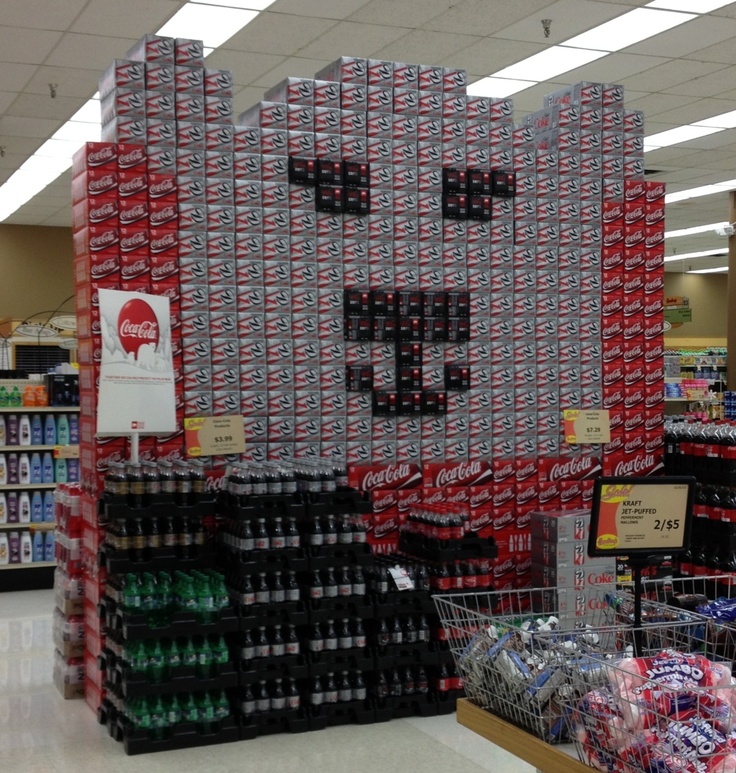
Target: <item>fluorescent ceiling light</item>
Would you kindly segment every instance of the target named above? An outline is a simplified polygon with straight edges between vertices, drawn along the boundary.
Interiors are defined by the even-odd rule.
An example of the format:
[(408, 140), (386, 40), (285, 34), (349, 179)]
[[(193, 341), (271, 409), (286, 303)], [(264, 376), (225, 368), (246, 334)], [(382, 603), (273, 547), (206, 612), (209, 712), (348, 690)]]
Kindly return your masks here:
[(221, 6), (224, 7), (261, 11), (272, 5), (275, 0), (193, 0), (191, 1), (200, 4)]
[(664, 257), (664, 263), (680, 260), (691, 259), (705, 257), (710, 257), (715, 255), (720, 256), (728, 254), (722, 247), (718, 249), (715, 249), (689, 253), (678, 255), (677, 254)]
[(644, 138), (644, 152), (648, 152), (656, 149), (686, 142), (700, 137), (705, 136), (722, 131), (721, 128), (695, 125), (685, 125), (661, 132)]
[(696, 226), (694, 227), (665, 232), (665, 239), (669, 239), (713, 231), (719, 228), (724, 228), (730, 224), (726, 221), (722, 222)]
[(704, 14), (731, 4), (734, 0), (654, 0), (645, 7), (652, 8), (688, 12), (699, 14)]
[(76, 141), (53, 139), (48, 140), (34, 153), (34, 157), (40, 157), (71, 158), (82, 145), (82, 143)]
[(157, 34), (164, 36), (202, 40), (205, 47), (214, 49), (220, 46), (243, 28), (258, 15), (258, 11), (235, 8), (228, 8), (217, 5), (205, 5), (197, 3), (188, 3), (179, 10), (164, 26), (159, 29)]
[(467, 90), (468, 95), (492, 98), (502, 98), (510, 96), (538, 84), (536, 81), (517, 80), (493, 77), (486, 77), (468, 85)]
[(97, 93), (85, 103), (69, 120), (76, 122), (99, 124), (101, 120), (99, 94)]
[(501, 70), (493, 74), (492, 78), (505, 78), (541, 82), (589, 63), (607, 55), (606, 51), (596, 51), (577, 48), (567, 48), (563, 46), (552, 46), (515, 64)]
[(665, 203), (673, 203), (694, 198), (721, 193), (725, 193), (736, 188), (736, 178), (718, 183), (701, 186), (665, 195)]
[(563, 42), (564, 46), (603, 50), (610, 52), (618, 51), (680, 25), (696, 17), (692, 14), (684, 14), (638, 8), (602, 24), (588, 31)]
[(728, 273), (728, 266), (722, 266), (713, 268), (692, 270), (687, 271), (686, 273), (691, 274), (699, 274), (722, 273)]
[(710, 126), (722, 129), (736, 128), (736, 109), (713, 117), (696, 121), (691, 125), (700, 126)]

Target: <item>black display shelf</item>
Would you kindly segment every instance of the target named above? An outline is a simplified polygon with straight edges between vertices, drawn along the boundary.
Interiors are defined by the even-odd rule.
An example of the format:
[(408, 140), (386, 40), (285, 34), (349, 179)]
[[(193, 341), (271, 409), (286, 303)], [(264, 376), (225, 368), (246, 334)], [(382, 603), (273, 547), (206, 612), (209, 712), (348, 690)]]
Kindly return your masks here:
[(240, 630), (252, 630), (262, 626), (271, 627), (285, 625), (303, 626), (308, 623), (310, 616), (306, 602), (284, 602), (273, 604), (256, 604), (244, 606), (235, 606), (240, 619)]
[[(212, 634), (223, 634), (239, 630), (240, 620), (236, 610), (228, 608), (220, 611), (214, 619), (205, 621), (189, 611), (174, 611), (167, 622), (159, 625), (152, 625), (147, 615), (142, 613), (131, 613), (111, 608), (104, 616), (107, 624), (107, 634), (116, 641), (133, 641), (186, 636), (194, 634), (205, 636)], [(101, 606), (105, 605), (104, 600)]]
[(465, 693), (463, 689), (454, 690), (435, 693), (437, 704), (437, 713), (440, 715), (446, 715), (455, 712), (457, 700), (465, 696)]
[(352, 671), (369, 672), (374, 670), (374, 657), (371, 648), (353, 648), (341, 650), (324, 650), (320, 652), (308, 652), (309, 674), (312, 678), (325, 675), (331, 672), (336, 673), (345, 670)]
[(426, 537), (422, 535), (404, 531), (399, 534), (399, 548), (400, 552), (435, 562), (450, 562), (467, 560), (473, 558), (496, 558), (498, 554), (497, 547), (493, 538), (483, 538), (472, 535), (467, 535), (458, 540), (448, 541)]
[(240, 683), (240, 675), (233, 663), (220, 666), (213, 664), (205, 676), (194, 667), (183, 667), (176, 669), (166, 681), (152, 682), (146, 677), (132, 672), (127, 668), (117, 667), (108, 672), (106, 688), (119, 697), (127, 699), (152, 696), (159, 696), (189, 692), (219, 690), (238, 687)]
[(375, 609), (368, 596), (339, 596), (330, 598), (310, 599), (306, 602), (309, 612), (309, 622), (314, 623), (321, 623), (331, 619), (335, 620), (358, 617), (362, 620), (372, 619), (375, 615)]
[(309, 706), (308, 713), (310, 730), (320, 730), (327, 727), (348, 724), (372, 724), (376, 721), (374, 708), (368, 700), (359, 700), (334, 703), (324, 703), (318, 706)]
[(221, 545), (217, 552), (220, 560), (220, 567), (225, 574), (234, 573), (241, 577), (248, 576), (254, 576), (261, 572), (271, 573), (278, 571), (306, 571), (310, 565), (305, 548), (289, 548), (247, 551), (247, 553), (237, 553)]
[(367, 566), (373, 563), (374, 559), (370, 546), (366, 543), (353, 543), (349, 544), (342, 544), (315, 546), (307, 546), (305, 550), (309, 563), (309, 570), (319, 570), (344, 566)]
[(242, 717), (241, 737), (244, 741), (261, 736), (279, 733), (299, 733), (308, 731), (310, 727), (309, 720), (302, 709), (285, 709), (281, 710), (258, 713)]
[(111, 735), (117, 740), (123, 742), (126, 753), (131, 756), (156, 752), (190, 748), (233, 742), (241, 740), (241, 727), (236, 717), (228, 717), (211, 723), (206, 729), (198, 723), (181, 723), (159, 738), (147, 730), (135, 729), (123, 721), (116, 721), (111, 730)]
[(178, 504), (164, 495), (157, 495), (150, 503), (140, 507), (133, 507), (126, 497), (118, 497), (104, 494), (100, 502), (100, 509), (104, 517), (108, 520), (119, 520), (131, 517), (156, 518), (173, 516), (197, 518), (204, 518), (214, 515), (216, 506), (216, 500), (209, 497), (200, 499), (197, 503), (190, 505)]
[(253, 685), (262, 680), (269, 682), (281, 678), (304, 679), (308, 677), (310, 669), (307, 654), (302, 654), (262, 658), (256, 658), (249, 661), (240, 661), (240, 685)]
[(221, 495), (217, 501), (217, 512), (221, 517), (231, 519), (236, 521), (255, 520), (259, 518), (269, 518), (278, 517), (303, 519), (305, 515), (305, 505), (299, 494), (276, 494), (272, 495), (265, 495), (251, 496), (242, 504), (233, 503), (227, 495)]
[(337, 513), (356, 514), (370, 514), (374, 510), (368, 494), (362, 493), (354, 489), (342, 489), (334, 492), (306, 493), (301, 495), (308, 509), (308, 517), (313, 518), (319, 518)]
[(395, 667), (410, 666), (417, 664), (425, 666), (433, 666), (437, 664), (437, 656), (433, 642), (417, 642), (402, 644), (392, 644), (381, 647), (377, 647), (374, 651), (375, 665), (376, 670), (390, 669)]
[(436, 606), (429, 590), (425, 590), (392, 591), (386, 594), (370, 594), (374, 600), (375, 614), (376, 618), (407, 614), (436, 614)]
[(397, 719), (418, 716), (423, 717), (436, 716), (438, 712), (436, 697), (431, 690), (426, 693), (418, 693), (411, 695), (391, 696), (383, 700), (376, 710), (377, 718), (382, 717), (377, 721), (385, 721), (389, 719)]
[(136, 550), (117, 550), (104, 543), (100, 547), (98, 554), (98, 562), (99, 566), (106, 568), (109, 574), (121, 574), (147, 572), (174, 571), (186, 571), (206, 569), (215, 567), (216, 548), (211, 541), (204, 545), (193, 545), (185, 547), (180, 547), (145, 549), (141, 558)]

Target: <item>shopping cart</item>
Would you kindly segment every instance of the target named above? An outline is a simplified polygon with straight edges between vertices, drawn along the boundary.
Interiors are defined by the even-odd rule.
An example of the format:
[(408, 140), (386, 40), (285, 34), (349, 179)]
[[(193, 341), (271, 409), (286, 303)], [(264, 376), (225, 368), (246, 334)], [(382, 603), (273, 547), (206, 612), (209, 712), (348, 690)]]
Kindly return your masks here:
[[(629, 621), (629, 600), (616, 592), (615, 587), (607, 587), (586, 598), (587, 607), (582, 611), (577, 604), (580, 594), (571, 589), (553, 588), (481, 593), (441, 594), (434, 597), (444, 637), (448, 642), (469, 699), (477, 705), (511, 722), (552, 744), (567, 739), (567, 717), (582, 695), (607, 683), (609, 665), (614, 659), (633, 655), (633, 628)], [(651, 605), (644, 601), (645, 621), (639, 630), (643, 654), (653, 654), (668, 648), (689, 652), (694, 645), (701, 652), (715, 654), (700, 617), (692, 618), (671, 611), (662, 604)]]

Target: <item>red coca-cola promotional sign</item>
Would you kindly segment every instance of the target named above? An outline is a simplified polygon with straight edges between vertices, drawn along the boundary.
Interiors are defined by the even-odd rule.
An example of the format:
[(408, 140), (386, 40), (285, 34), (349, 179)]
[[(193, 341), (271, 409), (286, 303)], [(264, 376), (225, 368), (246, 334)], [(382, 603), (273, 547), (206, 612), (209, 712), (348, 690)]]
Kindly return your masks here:
[(409, 488), (420, 486), (422, 482), (422, 473), (419, 464), (405, 463), (378, 465), (355, 465), (349, 467), (349, 485), (353, 488), (363, 491), (372, 491), (376, 489), (394, 489)]
[(159, 325), (155, 314), (149, 303), (141, 299), (136, 298), (127, 302), (121, 310), (118, 320), (118, 334), (124, 350), (137, 356), (141, 346), (147, 344), (157, 347), (159, 340)]
[(486, 460), (476, 459), (469, 461), (431, 463), (424, 465), (423, 476), (423, 484), (428, 487), (434, 487), (441, 488), (467, 486), (479, 486), (488, 484), (493, 479), (493, 475), (490, 462)]
[(569, 457), (539, 459), (539, 481), (561, 482), (567, 480), (579, 480), (596, 477), (601, 473), (601, 460), (592, 456)]

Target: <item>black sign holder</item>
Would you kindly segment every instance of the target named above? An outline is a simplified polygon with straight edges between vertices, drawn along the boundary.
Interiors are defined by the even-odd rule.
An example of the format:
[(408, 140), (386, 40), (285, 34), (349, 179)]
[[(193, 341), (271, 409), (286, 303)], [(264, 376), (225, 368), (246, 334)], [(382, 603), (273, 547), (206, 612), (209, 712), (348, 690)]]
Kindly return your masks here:
[[(695, 485), (695, 478), (688, 476), (666, 476), (654, 478), (600, 477), (595, 482), (588, 547), (588, 556), (593, 557), (605, 556), (624, 558), (632, 569), (634, 586), (634, 613), (633, 628), (634, 654), (639, 657), (642, 653), (642, 572), (644, 568), (656, 564), (665, 557), (685, 552), (689, 549)], [(649, 544), (638, 535), (624, 535), (621, 540), (616, 529), (615, 536), (607, 531), (611, 529), (611, 512), (603, 513), (602, 492), (619, 489), (621, 493), (621, 504), (628, 504), (632, 512), (636, 514), (636, 505), (642, 502), (647, 490), (658, 486), (668, 486), (675, 490), (686, 486), (687, 492), (684, 498), (680, 495), (673, 497), (673, 511), (651, 513), (652, 508), (644, 508), (642, 514), (633, 517), (653, 521), (655, 530), (664, 529), (670, 531), (677, 524), (674, 530), (678, 538), (675, 543), (664, 546)], [(629, 502), (626, 496), (633, 496), (633, 501)]]

